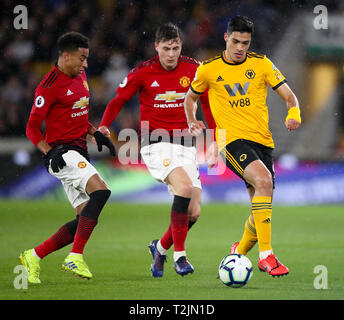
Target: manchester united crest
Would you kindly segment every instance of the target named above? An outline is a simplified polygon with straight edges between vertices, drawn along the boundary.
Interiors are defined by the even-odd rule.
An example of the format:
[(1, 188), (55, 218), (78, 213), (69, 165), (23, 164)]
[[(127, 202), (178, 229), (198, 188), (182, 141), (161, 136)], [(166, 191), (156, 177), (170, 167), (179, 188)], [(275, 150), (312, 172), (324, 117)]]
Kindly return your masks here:
[(167, 158), (163, 160), (163, 164), (166, 168), (167, 167), (170, 165), (171, 160)]
[(78, 164), (78, 167), (81, 169), (86, 167), (86, 162), (82, 161), (81, 160)]
[(183, 76), (182, 79), (181, 77), (179, 82), (181, 86), (185, 88), (189, 86), (190, 84), (190, 78), (186, 76)]

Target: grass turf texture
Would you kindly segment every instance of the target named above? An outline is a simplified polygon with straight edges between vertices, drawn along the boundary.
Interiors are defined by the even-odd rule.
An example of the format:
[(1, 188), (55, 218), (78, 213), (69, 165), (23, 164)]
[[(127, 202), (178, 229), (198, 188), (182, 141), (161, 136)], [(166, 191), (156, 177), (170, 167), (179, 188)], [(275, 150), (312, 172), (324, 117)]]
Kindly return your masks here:
[[(166, 205), (107, 204), (99, 219), (99, 223), (85, 249), (84, 257), (94, 277), (89, 281), (78, 278), (61, 270), (61, 264), (71, 248), (71, 245), (49, 255), (41, 262), (41, 285), (29, 285), (28, 289), (15, 289), (13, 283), (18, 274), (14, 273), (15, 266), (19, 264), (18, 256), (21, 251), (34, 247), (49, 237), (63, 224), (73, 218), (73, 211), (68, 203), (43, 201), (23, 202), (0, 201), (0, 300), (39, 299), (70, 299), (165, 300), (244, 300), (257, 299), (310, 300), (343, 299), (344, 278), (343, 267), (344, 240), (342, 230), (344, 223), (343, 206), (273, 207), (272, 230), (272, 242), (276, 255), (290, 270), (290, 275), (280, 278), (274, 278), (258, 271), (257, 265), (258, 245), (248, 255), (254, 266), (254, 274), (247, 286), (239, 289), (229, 288), (221, 283), (217, 271), (220, 261), (229, 251), (232, 243), (240, 239), (244, 222), (248, 215), (248, 206), (238, 206), (222, 204), (203, 205), (200, 219), (189, 233), (186, 245), (189, 259), (195, 268), (195, 273), (184, 277), (177, 275), (173, 268), (172, 249), (168, 254), (164, 278), (153, 278), (150, 271), (151, 257), (147, 246), (151, 240), (161, 237), (168, 225), (170, 206)], [(328, 290), (318, 290), (314, 288), (314, 279), (319, 275), (314, 273), (314, 268), (318, 265), (325, 265), (328, 271)]]

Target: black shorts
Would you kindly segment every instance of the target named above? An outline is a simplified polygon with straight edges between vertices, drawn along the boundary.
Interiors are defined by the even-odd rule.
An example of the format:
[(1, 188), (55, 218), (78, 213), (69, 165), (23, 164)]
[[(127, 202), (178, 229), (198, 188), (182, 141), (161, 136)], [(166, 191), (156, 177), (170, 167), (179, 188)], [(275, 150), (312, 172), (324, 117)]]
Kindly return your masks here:
[(243, 177), (244, 171), (248, 164), (256, 160), (261, 160), (270, 172), (272, 176), (273, 184), (273, 188), (275, 185), (275, 178), (273, 160), (272, 153), (273, 149), (252, 141), (242, 139), (238, 139), (230, 143), (221, 151), (221, 155), (226, 164), (227, 167), (231, 170), (237, 175), (244, 180), (248, 188), (252, 185), (248, 184)]

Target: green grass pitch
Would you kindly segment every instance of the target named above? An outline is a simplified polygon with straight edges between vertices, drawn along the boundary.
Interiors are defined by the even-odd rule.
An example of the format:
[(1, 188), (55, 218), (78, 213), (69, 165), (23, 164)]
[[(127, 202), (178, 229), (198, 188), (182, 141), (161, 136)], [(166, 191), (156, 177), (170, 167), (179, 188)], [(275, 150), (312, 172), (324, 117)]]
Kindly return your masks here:
[[(257, 270), (257, 245), (248, 255), (254, 266), (254, 274), (248, 285), (240, 289), (228, 288), (218, 279), (217, 269), (222, 258), (228, 253), (232, 243), (240, 239), (244, 222), (249, 213), (249, 207), (224, 204), (213, 204), (203, 205), (200, 219), (190, 231), (186, 245), (189, 260), (195, 268), (195, 273), (184, 277), (177, 275), (173, 268), (172, 250), (169, 253), (163, 278), (153, 278), (150, 271), (151, 257), (147, 247), (151, 240), (161, 237), (169, 222), (170, 205), (107, 204), (100, 217), (99, 222), (86, 247), (84, 256), (95, 278), (89, 281), (78, 278), (61, 270), (61, 264), (72, 246), (66, 247), (46, 257), (41, 263), (41, 285), (31, 285), (26, 289), (16, 289), (13, 284), (18, 275), (14, 271), (15, 266), (19, 264), (18, 256), (20, 251), (34, 247), (49, 237), (63, 224), (73, 218), (73, 211), (68, 203), (47, 201), (0, 201), (0, 300), (42, 299), (67, 300), (79, 299), (134, 300), (262, 300), (342, 300), (344, 296), (344, 239), (343, 235), (344, 215), (343, 206), (327, 206), (273, 207), (272, 230), (272, 241), (274, 250), (279, 259), (290, 268), (290, 274), (282, 278), (273, 278)], [(315, 289), (314, 284), (315, 278), (321, 274), (314, 273), (314, 268), (321, 264), (327, 268), (328, 289)]]

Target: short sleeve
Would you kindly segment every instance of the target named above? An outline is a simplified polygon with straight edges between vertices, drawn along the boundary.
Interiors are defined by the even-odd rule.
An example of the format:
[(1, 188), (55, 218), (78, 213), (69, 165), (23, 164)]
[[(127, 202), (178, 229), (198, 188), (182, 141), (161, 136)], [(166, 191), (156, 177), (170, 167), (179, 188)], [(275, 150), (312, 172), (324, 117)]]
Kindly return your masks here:
[(265, 64), (264, 65), (265, 82), (274, 90), (275, 90), (284, 83), (286, 83), (286, 79), (285, 78), (278, 68), (274, 65), (272, 61), (266, 57), (264, 59)]
[(44, 119), (48, 111), (55, 101), (55, 95), (53, 89), (51, 89), (43, 88), (42, 86), (38, 86), (35, 92), (34, 102), (33, 103), (31, 111), (31, 114), (34, 114), (39, 115), (44, 117)]
[(195, 76), (191, 84), (190, 88), (194, 93), (199, 94), (203, 94), (208, 88), (208, 82), (206, 76), (205, 68), (203, 62), (197, 69), (195, 73)]

